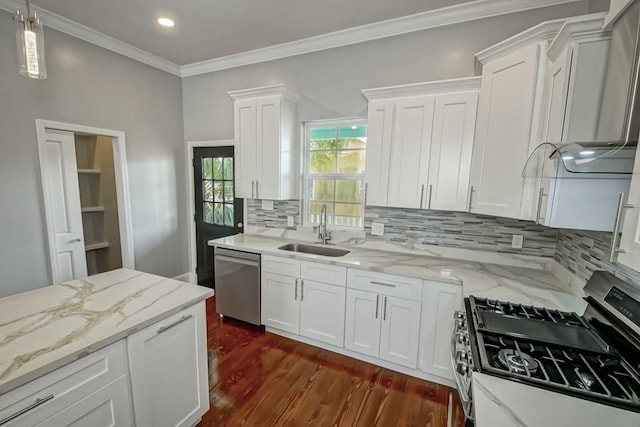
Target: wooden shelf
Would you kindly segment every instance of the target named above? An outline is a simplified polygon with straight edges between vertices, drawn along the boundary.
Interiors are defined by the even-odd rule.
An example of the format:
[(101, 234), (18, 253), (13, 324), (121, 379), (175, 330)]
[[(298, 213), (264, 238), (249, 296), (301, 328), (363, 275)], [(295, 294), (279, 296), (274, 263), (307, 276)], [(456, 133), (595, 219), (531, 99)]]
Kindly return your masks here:
[(78, 174), (100, 174), (102, 170), (98, 169), (77, 169)]
[(109, 243), (106, 241), (98, 241), (94, 242), (90, 242), (85, 245), (85, 251), (89, 252), (90, 251), (101, 249), (109, 247)]
[(90, 206), (86, 207), (82, 207), (81, 210), (82, 213), (101, 212), (104, 212), (105, 209), (104, 206)]

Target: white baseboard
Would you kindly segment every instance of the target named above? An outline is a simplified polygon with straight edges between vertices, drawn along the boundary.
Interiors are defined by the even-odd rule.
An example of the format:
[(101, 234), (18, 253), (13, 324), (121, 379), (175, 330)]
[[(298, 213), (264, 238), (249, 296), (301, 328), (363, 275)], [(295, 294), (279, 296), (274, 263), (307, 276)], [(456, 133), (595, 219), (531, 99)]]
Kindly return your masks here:
[(172, 279), (182, 281), (188, 283), (196, 284), (195, 283), (195, 281), (192, 274), (193, 273), (187, 272), (174, 277), (172, 277)]

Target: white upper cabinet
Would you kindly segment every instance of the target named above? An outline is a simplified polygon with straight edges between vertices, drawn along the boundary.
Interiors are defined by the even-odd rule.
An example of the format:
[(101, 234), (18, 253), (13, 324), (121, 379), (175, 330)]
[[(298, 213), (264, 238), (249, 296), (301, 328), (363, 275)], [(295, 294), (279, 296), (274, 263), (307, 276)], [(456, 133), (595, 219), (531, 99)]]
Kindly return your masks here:
[(365, 90), (364, 94), (369, 99), (367, 163), (366, 167), (367, 205), (446, 210), (466, 210), (470, 167), (479, 83), (479, 77), (459, 79)]
[(229, 92), (234, 101), (234, 126), (236, 153), (235, 159), (236, 175), (236, 197), (245, 198), (280, 200), (297, 198), (298, 169), (296, 135), (295, 125), (297, 96), (280, 85), (267, 87)]

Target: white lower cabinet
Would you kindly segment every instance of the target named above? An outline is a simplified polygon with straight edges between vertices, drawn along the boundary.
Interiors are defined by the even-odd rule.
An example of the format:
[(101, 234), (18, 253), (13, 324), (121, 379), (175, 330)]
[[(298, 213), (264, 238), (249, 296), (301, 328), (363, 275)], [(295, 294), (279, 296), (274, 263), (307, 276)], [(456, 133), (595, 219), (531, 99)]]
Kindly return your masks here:
[(420, 302), (389, 296), (384, 296), (383, 299), (381, 336), (380, 341), (380, 358), (397, 364), (413, 368), (417, 366), (418, 350), (418, 341), (420, 322), (420, 313), (421, 311)]
[(345, 346), (348, 349), (371, 356), (378, 357), (380, 344), (380, 331), (381, 319), (379, 315), (379, 307), (380, 295), (370, 292), (353, 289), (347, 289), (347, 306), (345, 320), (345, 333), (346, 337)]
[(207, 351), (206, 346), (206, 316), (204, 302), (163, 320), (139, 332), (127, 337), (136, 425), (160, 427), (165, 426), (193, 426), (209, 408)]
[(450, 359), (451, 347), (451, 338), (454, 326), (453, 316), (456, 310), (460, 310), (462, 306), (462, 287), (463, 286), (424, 280), (420, 339), (419, 360), (419, 368), (425, 372), (449, 379), (453, 379), (453, 373)]
[(263, 272), (261, 281), (262, 285), (261, 301), (262, 323), (267, 326), (294, 333), (299, 333), (300, 322), (298, 292), (298, 278), (291, 277), (277, 274)]
[(339, 286), (301, 279), (300, 308), (300, 334), (304, 336), (334, 345), (341, 348), (344, 344), (345, 287)]

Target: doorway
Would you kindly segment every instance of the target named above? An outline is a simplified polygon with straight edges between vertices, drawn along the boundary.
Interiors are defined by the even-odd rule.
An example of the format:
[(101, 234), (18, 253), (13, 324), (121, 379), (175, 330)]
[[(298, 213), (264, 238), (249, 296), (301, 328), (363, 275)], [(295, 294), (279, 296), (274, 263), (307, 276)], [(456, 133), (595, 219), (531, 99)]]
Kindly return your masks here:
[(206, 243), (210, 240), (233, 235), (243, 232), (243, 199), (235, 198), (235, 186), (234, 149), (232, 145), (209, 147), (193, 147), (193, 189), (196, 254), (196, 283), (200, 285), (215, 288), (214, 279), (213, 248)]

